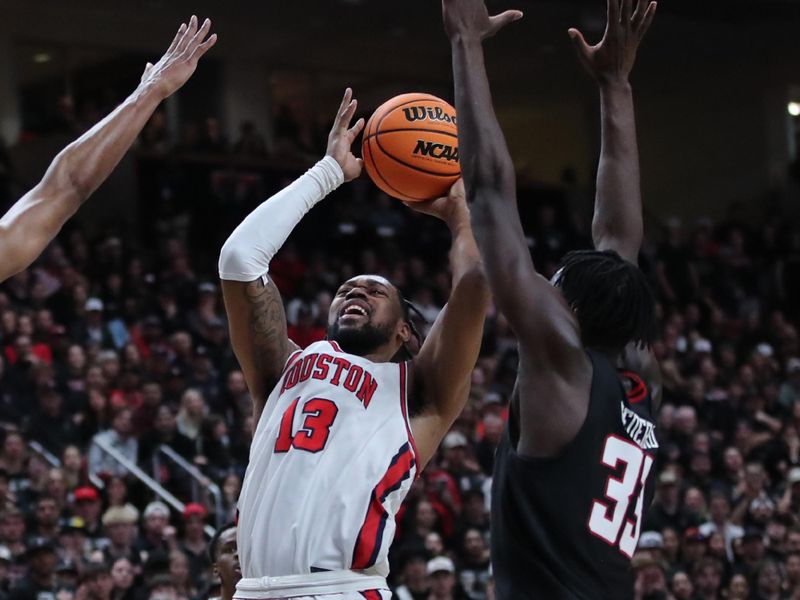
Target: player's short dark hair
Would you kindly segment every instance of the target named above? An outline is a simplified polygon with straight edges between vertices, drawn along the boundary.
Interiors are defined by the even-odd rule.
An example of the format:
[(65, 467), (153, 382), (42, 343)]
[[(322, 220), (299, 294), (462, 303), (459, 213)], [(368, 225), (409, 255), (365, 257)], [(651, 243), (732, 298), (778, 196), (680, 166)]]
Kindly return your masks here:
[(216, 563), (217, 559), (217, 552), (220, 538), (223, 533), (228, 530), (237, 527), (236, 523), (230, 522), (217, 529), (214, 535), (209, 542), (208, 551), (208, 557), (211, 563)]
[(567, 302), (575, 313), (580, 326), (583, 343), (588, 347), (619, 351), (631, 342), (641, 347), (650, 347), (656, 335), (655, 297), (647, 279), (637, 266), (623, 259), (614, 251), (583, 250), (568, 253), (563, 259), (553, 283), (560, 288)]

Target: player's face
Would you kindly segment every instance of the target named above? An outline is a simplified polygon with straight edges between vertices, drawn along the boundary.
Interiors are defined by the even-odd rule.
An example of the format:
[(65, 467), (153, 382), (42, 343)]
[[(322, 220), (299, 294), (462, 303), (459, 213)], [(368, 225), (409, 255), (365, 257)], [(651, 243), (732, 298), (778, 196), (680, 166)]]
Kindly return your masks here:
[(328, 337), (340, 344), (345, 351), (358, 355), (365, 355), (390, 342), (402, 321), (402, 312), (397, 290), (384, 278), (375, 275), (355, 277), (346, 282), (338, 289), (330, 307), (328, 326)]
[(235, 528), (229, 528), (221, 534), (218, 542), (217, 559), (215, 566), (222, 582), (231, 587), (237, 583), (241, 578), (241, 571), (239, 562)]

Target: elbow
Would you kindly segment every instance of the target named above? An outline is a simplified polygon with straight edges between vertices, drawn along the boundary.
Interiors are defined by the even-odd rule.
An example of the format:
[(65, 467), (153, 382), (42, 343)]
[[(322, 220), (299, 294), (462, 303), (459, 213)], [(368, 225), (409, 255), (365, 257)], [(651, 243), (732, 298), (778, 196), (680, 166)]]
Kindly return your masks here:
[(513, 191), (515, 184), (515, 173), (510, 158), (502, 158), (495, 156), (482, 161), (477, 159), (472, 160), (470, 164), (463, 166), (464, 180), (465, 186), (468, 191), (468, 199), (473, 200), (487, 193), (500, 193), (511, 196), (506, 192)]
[(220, 274), (238, 271), (245, 261), (240, 245), (236, 243), (233, 237), (229, 237), (223, 245), (220, 251), (218, 263), (218, 269)]
[(49, 197), (54, 196), (70, 198), (72, 201), (73, 214), (77, 210), (81, 203), (87, 199), (94, 191), (85, 169), (78, 168), (69, 146), (54, 159), (50, 169), (42, 182), (43, 188), (49, 188), (53, 191), (45, 194)]

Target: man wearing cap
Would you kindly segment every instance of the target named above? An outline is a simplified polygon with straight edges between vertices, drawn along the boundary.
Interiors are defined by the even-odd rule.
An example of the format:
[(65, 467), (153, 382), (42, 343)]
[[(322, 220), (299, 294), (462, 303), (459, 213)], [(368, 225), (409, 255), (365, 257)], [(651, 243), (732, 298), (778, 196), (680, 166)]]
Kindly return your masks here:
[(684, 530), (682, 550), (681, 556), (683, 560), (683, 564), (687, 569), (691, 569), (694, 564), (707, 553), (707, 538), (701, 533), (697, 527), (691, 527)]
[(101, 299), (94, 297), (89, 297), (84, 304), (85, 315), (85, 319), (79, 320), (76, 324), (71, 334), (73, 340), (82, 345), (95, 345), (104, 349), (115, 349), (113, 337), (109, 328), (103, 321), (103, 315), (104, 305)]
[(167, 554), (175, 548), (174, 528), (169, 525), (170, 513), (169, 507), (160, 501), (153, 501), (146, 506), (143, 515), (143, 531), (141, 536), (137, 541), (135, 545), (136, 550), (144, 557), (153, 555), (158, 552)]
[(76, 516), (82, 519), (84, 526), (84, 531), (87, 536), (95, 540), (104, 536), (101, 522), (102, 506), (99, 492), (94, 487), (88, 486), (83, 486), (75, 489), (73, 493), (73, 510)]
[(134, 565), (141, 565), (141, 557), (135, 550), (133, 546), (136, 530), (136, 524), (139, 518), (138, 511), (132, 506), (128, 504), (121, 507), (112, 507), (105, 512), (102, 518), (102, 522), (108, 534), (110, 544), (102, 551), (106, 563), (111, 564), (119, 558), (127, 558)]
[(94, 549), (93, 545), (87, 543), (87, 539), (84, 522), (82, 518), (77, 515), (61, 521), (59, 540), (60, 550), (59, 554), (64, 561), (72, 562), (76, 564), (82, 564), (85, 556), (90, 551)]
[(212, 565), (214, 574), (220, 578), (220, 596), (211, 600), (232, 600), (236, 589), (236, 585), (241, 578), (241, 570), (238, 557), (236, 534), (236, 526), (230, 522), (219, 529), (209, 543), (209, 560)]
[(469, 597), (456, 589), (455, 566), (451, 559), (443, 556), (439, 556), (430, 560), (427, 564), (427, 571), (431, 583), (429, 600), (469, 600)]
[(51, 541), (45, 538), (32, 538), (28, 548), (26, 558), (28, 565), (28, 574), (13, 587), (9, 596), (10, 600), (29, 600), (44, 597), (49, 593), (55, 597), (56, 587), (56, 577), (57, 555)]
[(484, 478), (479, 465), (472, 457), (471, 447), (469, 441), (465, 435), (458, 431), (451, 431), (445, 437), (441, 446), (444, 458), (442, 468), (455, 478), (459, 486), (460, 491), (465, 491), (470, 489), (479, 488)]
[(183, 543), (179, 546), (188, 559), (191, 579), (196, 582), (205, 578), (210, 564), (208, 557), (208, 544), (206, 543), (204, 530), (205, 522), (208, 512), (203, 505), (196, 503), (190, 503), (185, 506), (183, 513), (184, 527)]
[(643, 531), (640, 537), (637, 550), (648, 551), (653, 558), (659, 563), (663, 562), (664, 558), (663, 554), (664, 544), (663, 536), (658, 531)]
[(685, 529), (687, 522), (686, 516), (680, 508), (680, 491), (678, 485), (678, 478), (672, 469), (665, 469), (658, 477), (655, 499), (645, 518), (644, 529), (661, 531), (666, 527), (671, 527), (679, 531)]

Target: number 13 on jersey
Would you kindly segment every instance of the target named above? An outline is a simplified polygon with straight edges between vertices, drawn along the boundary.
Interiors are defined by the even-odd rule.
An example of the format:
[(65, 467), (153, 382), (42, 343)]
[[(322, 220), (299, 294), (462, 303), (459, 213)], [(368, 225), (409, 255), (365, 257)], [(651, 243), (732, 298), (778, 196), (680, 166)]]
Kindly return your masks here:
[[(606, 485), (605, 499), (593, 501), (588, 527), (591, 532), (612, 546), (617, 546), (625, 556), (632, 557), (637, 545), (641, 530), (644, 496), (647, 478), (653, 463), (653, 458), (636, 445), (619, 437), (612, 436), (607, 438), (602, 457), (602, 464), (616, 470), (621, 468), (621, 479), (609, 475)], [(639, 490), (635, 507), (635, 522), (627, 518), (629, 506), (638, 485)]]
[(323, 450), (327, 442), (331, 427), (338, 413), (338, 408), (333, 401), (321, 398), (313, 398), (303, 403), (302, 412), (305, 416), (301, 428), (295, 433), (293, 429), (295, 414), (301, 398), (297, 397), (286, 410), (282, 418), (279, 434), (274, 447), (275, 453), (286, 453), (292, 448), (313, 453)]

